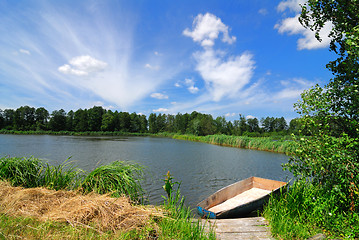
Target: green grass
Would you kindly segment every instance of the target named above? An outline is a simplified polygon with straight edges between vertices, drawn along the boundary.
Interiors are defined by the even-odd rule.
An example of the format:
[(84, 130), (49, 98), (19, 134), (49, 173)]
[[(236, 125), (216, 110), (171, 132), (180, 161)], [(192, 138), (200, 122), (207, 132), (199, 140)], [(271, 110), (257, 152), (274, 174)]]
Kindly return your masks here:
[(289, 188), (287, 192), (277, 196), (273, 196), (264, 210), (263, 216), (269, 221), (272, 233), (276, 238), (285, 239), (306, 239), (319, 233), (323, 233), (331, 238), (338, 238), (353, 239), (359, 237), (359, 214), (355, 212), (342, 212), (337, 209), (337, 200), (329, 195), (324, 194), (308, 180), (298, 180)]
[(295, 149), (292, 141), (287, 140), (287, 136), (282, 139), (279, 139), (271, 137), (252, 137), (240, 136), (218, 135), (197, 136), (191, 135), (174, 135), (173, 138), (177, 139), (193, 141), (201, 142), (218, 145), (243, 148), (281, 153), (286, 153), (284, 154), (290, 155), (294, 153)]
[(34, 187), (39, 187), (41, 180), (41, 175), (43, 168), (42, 161), (33, 157), (28, 158), (4, 157), (0, 159), (0, 180), (6, 180), (10, 182), (13, 186)]
[(44, 165), (43, 171), (41, 175), (41, 181), (40, 185), (47, 188), (56, 190), (65, 189), (69, 190), (76, 189), (80, 186), (84, 177), (84, 171), (75, 167), (74, 162), (70, 162), (68, 158), (65, 162), (59, 165), (55, 166), (50, 165), (46, 162)]
[[(96, 226), (83, 226), (79, 225), (73, 226), (65, 222), (47, 221), (43, 222), (29, 217), (15, 217), (0, 213), (0, 240), (7, 239), (55, 239), (53, 240), (62, 239), (85, 239), (83, 240), (92, 239), (121, 239), (125, 240), (140, 239), (150, 239), (155, 234), (150, 224), (141, 230), (121, 231), (115, 231), (101, 232), (96, 230)], [(161, 237), (158, 239), (166, 239)]]
[(81, 185), (81, 189), (84, 193), (95, 192), (101, 194), (112, 193), (112, 196), (117, 197), (124, 195), (129, 196), (132, 200), (136, 201), (140, 201), (143, 196), (143, 190), (139, 182), (143, 179), (143, 167), (140, 165), (135, 163), (115, 161), (108, 165), (98, 167), (87, 175)]

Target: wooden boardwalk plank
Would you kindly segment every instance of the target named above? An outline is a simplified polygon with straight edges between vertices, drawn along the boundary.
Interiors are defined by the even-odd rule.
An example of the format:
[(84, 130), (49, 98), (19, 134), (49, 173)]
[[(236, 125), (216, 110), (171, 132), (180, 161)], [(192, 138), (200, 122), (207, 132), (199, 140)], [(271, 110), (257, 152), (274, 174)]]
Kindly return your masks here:
[(226, 219), (202, 220), (202, 222), (205, 226), (206, 230), (214, 226), (217, 238), (221, 240), (226, 240), (232, 239), (230, 240), (241, 239), (245, 240), (248, 239), (256, 239), (260, 240), (265, 239), (271, 239), (270, 232), (266, 220), (262, 217), (247, 217), (249, 218)]

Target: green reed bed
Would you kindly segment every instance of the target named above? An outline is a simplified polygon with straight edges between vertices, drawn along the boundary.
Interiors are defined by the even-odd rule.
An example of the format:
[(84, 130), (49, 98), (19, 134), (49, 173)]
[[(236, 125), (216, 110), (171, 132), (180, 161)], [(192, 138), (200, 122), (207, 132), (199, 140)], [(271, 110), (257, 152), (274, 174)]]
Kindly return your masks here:
[(240, 136), (218, 135), (198, 136), (190, 135), (174, 135), (173, 138), (176, 139), (201, 142), (218, 145), (234, 147), (251, 149), (281, 153), (286, 153), (284, 154), (291, 155), (294, 151), (294, 146), (291, 141), (284, 139), (279, 139), (279, 140), (269, 137), (252, 137)]

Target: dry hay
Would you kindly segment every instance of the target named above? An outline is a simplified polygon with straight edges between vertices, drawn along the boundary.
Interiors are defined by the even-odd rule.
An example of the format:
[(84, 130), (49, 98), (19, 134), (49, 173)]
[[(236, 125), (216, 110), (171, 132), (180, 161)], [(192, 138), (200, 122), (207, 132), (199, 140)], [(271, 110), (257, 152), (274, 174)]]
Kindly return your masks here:
[(141, 206), (136, 206), (132, 205), (128, 197), (113, 198), (106, 195), (101, 195), (93, 193), (85, 195), (72, 191), (60, 191), (50, 190), (43, 188), (31, 188), (11, 187), (8, 183), (0, 181), (0, 208), (1, 212), (15, 216), (25, 216), (34, 217), (40, 220), (46, 220), (65, 221), (73, 225), (82, 225), (87, 226), (95, 224), (98, 231), (117, 230), (130, 230), (136, 228), (140, 228), (146, 224), (152, 215), (161, 215), (158, 209)]

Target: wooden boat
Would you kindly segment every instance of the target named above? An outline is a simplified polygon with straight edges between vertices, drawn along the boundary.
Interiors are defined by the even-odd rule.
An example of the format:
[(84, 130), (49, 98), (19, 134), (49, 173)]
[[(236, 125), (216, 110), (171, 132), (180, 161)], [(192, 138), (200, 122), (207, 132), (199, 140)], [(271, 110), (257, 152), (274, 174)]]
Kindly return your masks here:
[(235, 183), (221, 189), (204, 200), (197, 205), (197, 211), (200, 216), (204, 218), (230, 218), (244, 216), (262, 207), (268, 200), (271, 193), (278, 193), (280, 189), (285, 187), (287, 183), (285, 182), (278, 181), (255, 177), (251, 177)]

